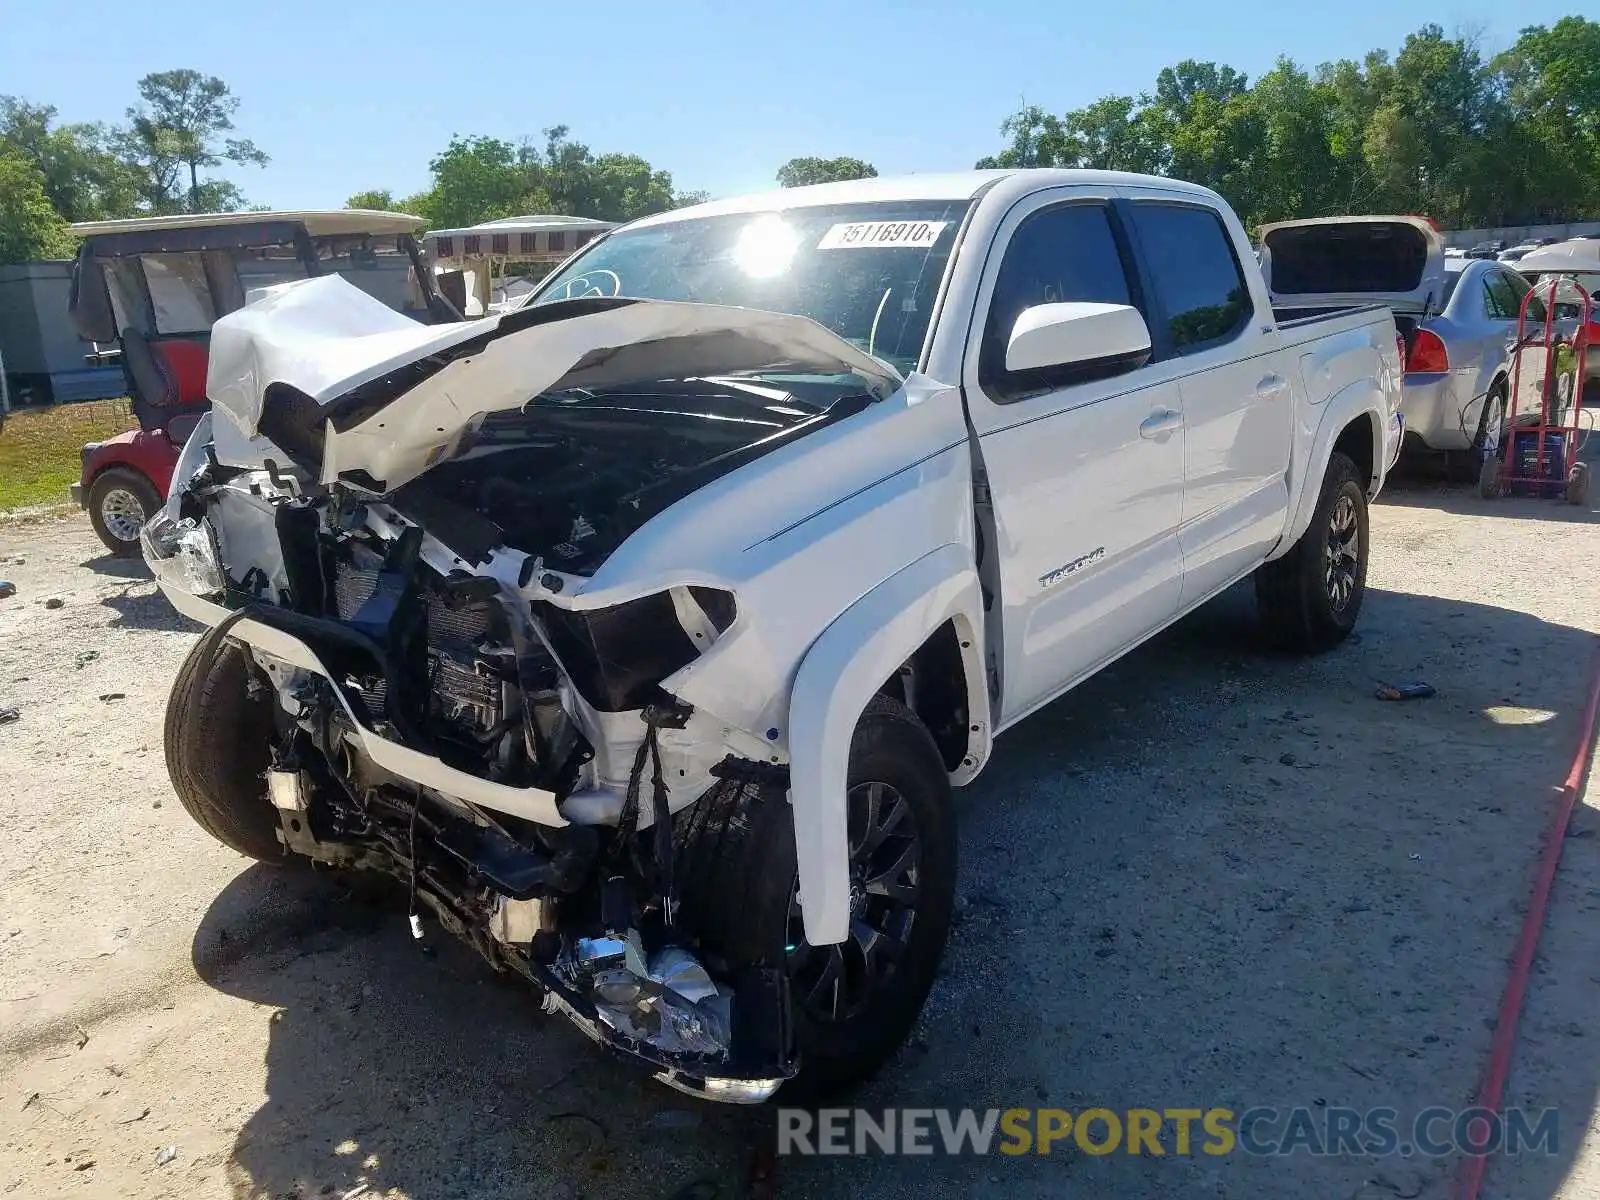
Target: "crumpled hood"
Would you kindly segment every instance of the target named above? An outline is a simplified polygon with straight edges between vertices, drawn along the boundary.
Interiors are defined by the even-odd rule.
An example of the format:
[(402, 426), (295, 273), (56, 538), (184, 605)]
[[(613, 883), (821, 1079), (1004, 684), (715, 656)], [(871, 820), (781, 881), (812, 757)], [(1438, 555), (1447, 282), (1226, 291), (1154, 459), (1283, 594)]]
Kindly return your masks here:
[(863, 375), (880, 395), (888, 395), (902, 383), (894, 370), (808, 318), (726, 306), (618, 298), (555, 302), (446, 326), (425, 326), (403, 316), (335, 275), (281, 285), (254, 303), (215, 322), (211, 339), (207, 390), (213, 405), (250, 437), (262, 431), (269, 390), (279, 384), (310, 397), (317, 407), (296, 417), (318, 426), (311, 441), (320, 447), (319, 477), (326, 484), (350, 472), (389, 491), (450, 456), (463, 433), (480, 415), (519, 408), (535, 397), (554, 389), (765, 370)]

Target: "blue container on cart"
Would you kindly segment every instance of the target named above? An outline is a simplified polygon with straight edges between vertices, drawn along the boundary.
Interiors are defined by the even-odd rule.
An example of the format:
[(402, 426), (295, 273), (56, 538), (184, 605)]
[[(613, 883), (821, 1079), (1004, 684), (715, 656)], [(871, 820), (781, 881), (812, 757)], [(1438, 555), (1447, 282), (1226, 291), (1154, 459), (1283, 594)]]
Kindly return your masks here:
[(1544, 461), (1542, 474), (1540, 470), (1540, 432), (1536, 430), (1516, 431), (1513, 436), (1514, 475), (1526, 486), (1564, 488), (1566, 481), (1566, 450), (1568, 434), (1559, 432), (1544, 432)]

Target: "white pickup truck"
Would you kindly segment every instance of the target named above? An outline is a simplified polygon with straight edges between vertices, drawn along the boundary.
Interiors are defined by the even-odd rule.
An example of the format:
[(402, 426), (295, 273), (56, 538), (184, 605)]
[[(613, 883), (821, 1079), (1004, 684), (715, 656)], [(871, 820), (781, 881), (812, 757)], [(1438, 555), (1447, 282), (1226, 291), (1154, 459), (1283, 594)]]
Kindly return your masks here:
[(1334, 647), (1357, 621), (1367, 565), (1368, 509), (1398, 451), (1400, 362), (1392, 316), (1379, 306), (1278, 321), (1240, 223), (1214, 192), (1157, 178), (1083, 171), (1016, 171), (865, 180), (711, 203), (634, 222), (582, 250), (518, 311), (448, 326), (419, 326), (335, 277), (289, 283), (215, 323), (207, 388), (214, 408), (184, 449), (167, 506), (144, 530), (145, 556), (175, 607), (212, 627), (184, 662), (168, 708), (166, 751), (176, 794), (207, 831), (247, 856), (388, 871), (408, 886), (417, 936), (434, 921), (541, 988), (546, 1003), (676, 1087), (726, 1102), (836, 1089), (874, 1072), (906, 1037), (933, 980), (950, 924), (957, 856), (950, 790), (983, 770), (995, 736), (1235, 582), (1253, 574), (1266, 631), (1308, 652)]

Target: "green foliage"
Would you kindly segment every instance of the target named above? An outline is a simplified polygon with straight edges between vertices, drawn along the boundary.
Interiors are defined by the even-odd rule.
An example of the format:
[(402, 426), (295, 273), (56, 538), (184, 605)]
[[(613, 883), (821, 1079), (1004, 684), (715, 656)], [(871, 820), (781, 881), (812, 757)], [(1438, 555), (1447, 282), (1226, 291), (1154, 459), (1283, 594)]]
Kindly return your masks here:
[(0, 96), (0, 145), (30, 163), (43, 176), (45, 192), (58, 214), (67, 222), (122, 216), (135, 210), (140, 190), (138, 170), (114, 154), (112, 133), (103, 126), (93, 124), (55, 125), (57, 110), (49, 105), (34, 105), (14, 96)]
[(544, 129), (544, 146), (481, 136), (453, 136), (447, 147), (430, 161), (431, 189), (395, 202), (388, 190), (366, 191), (350, 198), (346, 207), (380, 207), (421, 215), (435, 228), (463, 227), (498, 218), (537, 213), (578, 215), (621, 222), (705, 200), (704, 193), (677, 193), (671, 175), (634, 154), (594, 154), (588, 146), (571, 140), (567, 125)]
[(355, 193), (346, 200), (344, 207), (348, 209), (383, 211), (402, 211), (395, 203), (391, 192), (386, 189), (375, 189)]
[(234, 129), (232, 117), (240, 105), (225, 82), (188, 68), (148, 74), (137, 83), (142, 103), (127, 109), (128, 127), (120, 133), (119, 143), (126, 158), (144, 169), (144, 198), (152, 212), (179, 212), (227, 211), (243, 207), (245, 201), (235, 185), (220, 181), (200, 181), (201, 168), (213, 168), (226, 161), (241, 165), (265, 165), (270, 159), (250, 141), (224, 136)]
[(839, 157), (828, 159), (813, 157), (799, 157), (790, 160), (781, 166), (775, 176), (779, 185), (786, 188), (823, 183), (876, 177), (879, 173), (872, 164), (860, 159), (848, 157)]
[(1248, 226), (1279, 219), (1357, 212), (1422, 212), (1453, 228), (1574, 220), (1600, 215), (1600, 23), (1570, 16), (1549, 27), (1528, 27), (1510, 50), (1487, 62), (1471, 37), (1447, 37), (1438, 25), (1426, 25), (1408, 37), (1393, 60), (1383, 50), (1306, 70), (1285, 57), (1253, 83), (1228, 66), (1188, 60), (1159, 72), (1152, 91), (1136, 97), (1115, 95), (1059, 116), (1028, 105), (1001, 123), (1005, 149), (978, 162), (979, 167), (1066, 166), (1145, 171), (1203, 183), (1228, 197)]
[(45, 179), (35, 166), (18, 154), (0, 147), (0, 263), (71, 256), (73, 246), (64, 221), (51, 202), (45, 188)]

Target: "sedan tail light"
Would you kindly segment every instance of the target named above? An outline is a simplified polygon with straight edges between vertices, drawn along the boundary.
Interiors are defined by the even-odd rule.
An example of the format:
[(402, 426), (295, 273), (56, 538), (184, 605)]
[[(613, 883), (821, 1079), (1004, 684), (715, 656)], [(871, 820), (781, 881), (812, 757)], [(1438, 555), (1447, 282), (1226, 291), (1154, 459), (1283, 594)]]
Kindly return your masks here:
[(1419, 329), (1413, 340), (1410, 353), (1405, 362), (1405, 374), (1441, 373), (1449, 369), (1448, 353), (1445, 344), (1437, 334), (1427, 329)]

